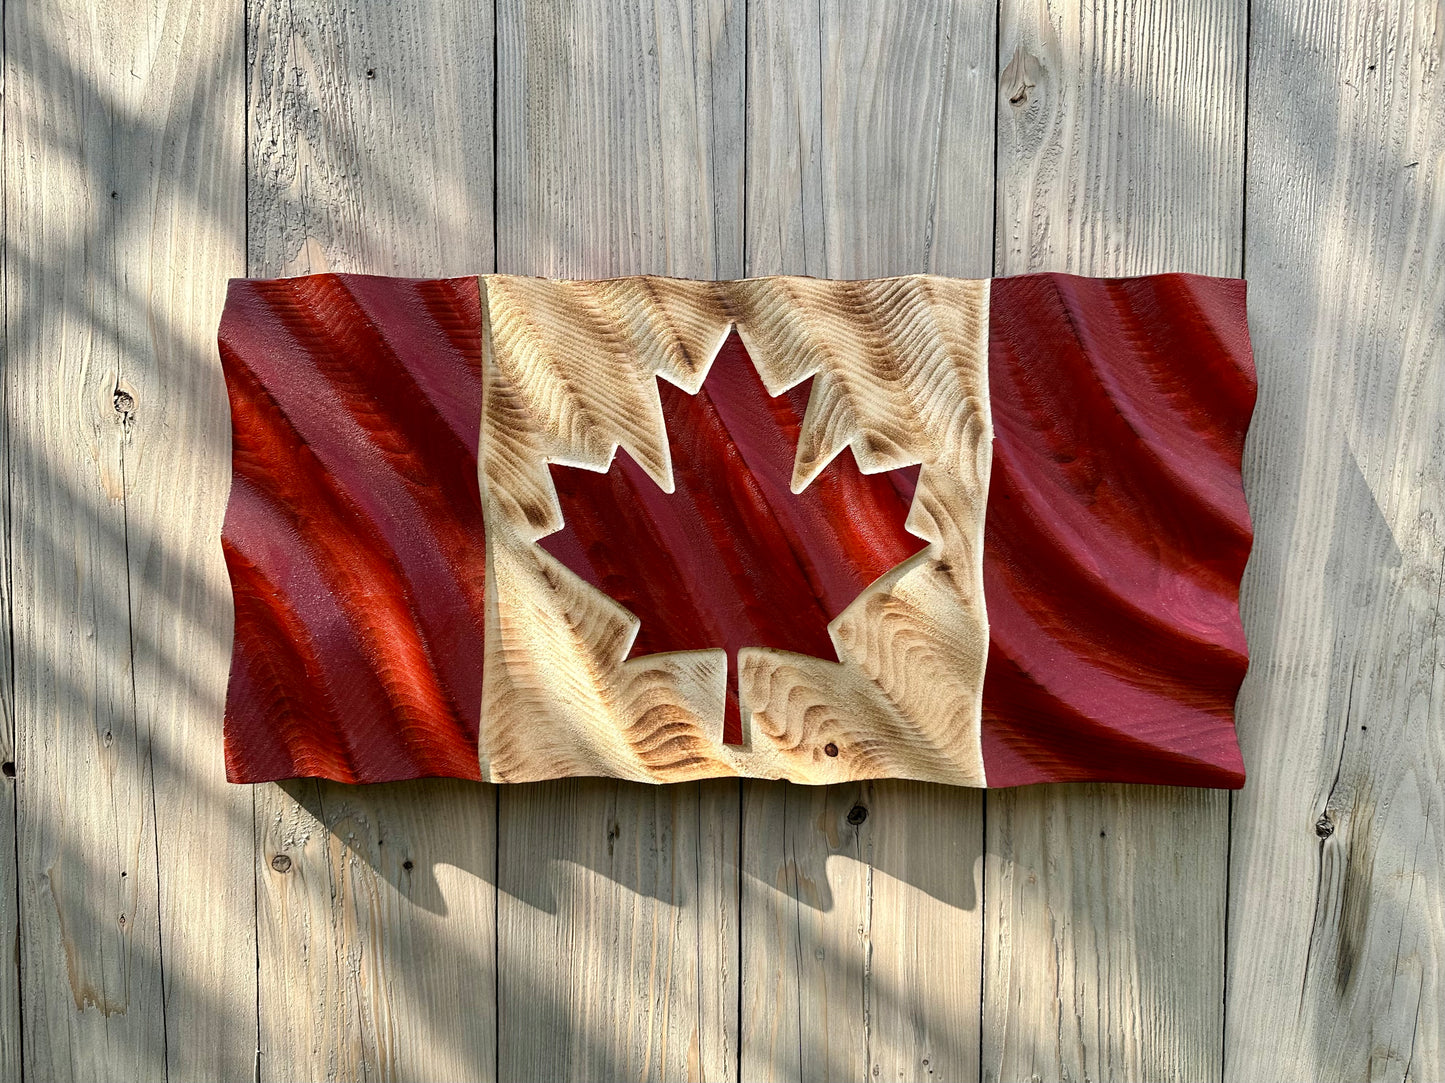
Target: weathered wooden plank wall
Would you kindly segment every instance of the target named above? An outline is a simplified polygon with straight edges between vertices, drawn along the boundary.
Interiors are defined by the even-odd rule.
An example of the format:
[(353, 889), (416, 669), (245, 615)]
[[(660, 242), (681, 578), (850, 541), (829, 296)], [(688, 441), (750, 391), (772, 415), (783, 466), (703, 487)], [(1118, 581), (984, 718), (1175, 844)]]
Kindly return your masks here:
[[(0, 660), (0, 871), (0, 1078), (793, 1079), (1435, 1079), (1445, 1075), (1445, 841), (1438, 827), (1445, 761), (1445, 93), (1445, 12), (1430, 0), (1102, 5), (1052, 0), (894, 4), (498, 0), (495, 9), (445, 0), (127, 5), (12, 0), (4, 6), (5, 567)], [(1249, 784), (1240, 795), (1112, 786), (988, 794), (883, 782), (815, 790), (754, 782), (650, 788), (620, 784), (227, 787), (218, 747), (231, 609), (216, 542), (227, 480), (225, 407), (213, 342), (225, 278), (331, 269), (432, 276), (493, 270), (535, 273), (823, 274), (1197, 271), (1248, 275), (1262, 393), (1245, 475), (1259, 533), (1242, 600), (1255, 661), (1240, 702)]]

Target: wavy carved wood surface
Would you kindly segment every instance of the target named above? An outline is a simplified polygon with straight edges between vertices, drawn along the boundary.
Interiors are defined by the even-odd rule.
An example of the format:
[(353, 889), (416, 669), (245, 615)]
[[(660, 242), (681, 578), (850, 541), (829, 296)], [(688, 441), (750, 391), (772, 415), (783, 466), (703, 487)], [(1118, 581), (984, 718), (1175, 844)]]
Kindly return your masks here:
[(220, 332), (220, 351), (230, 393), (233, 427), (233, 482), (222, 538), (236, 602), (236, 633), (226, 715), (227, 772), (232, 781), (251, 782), (301, 776), (360, 783), (429, 776), (477, 778), (485, 575), (481, 504), (476, 482), (476, 437), (480, 423), (479, 293), (474, 278), (428, 281), (330, 274), (286, 280), (233, 282)]
[(1255, 386), (1239, 281), (1183, 275), (1109, 280), (1050, 274), (986, 281), (917, 276), (850, 283), (788, 276), (718, 283), (644, 277), (585, 282), (502, 276), (430, 282), (324, 275), (234, 285), (220, 337), (235, 423), (234, 484), (223, 537), (237, 602), (237, 634), (227, 718), (228, 770), (236, 782), (306, 775), (362, 782), (436, 775), (513, 782), (592, 775), (661, 782), (734, 775), (819, 783), (893, 776), (971, 786), (1094, 779), (1238, 787), (1243, 779), (1232, 708), (1247, 662), (1237, 590), (1252, 538), (1239, 464)]
[[(813, 783), (893, 776), (982, 785), (977, 708), (987, 644), (981, 592), (982, 517), (988, 477), (987, 282), (921, 276), (854, 283), (784, 277), (715, 284), (645, 277), (588, 283), (487, 275), (486, 388), (482, 450), (491, 576), (481, 757), (485, 776), (505, 782), (590, 773), (664, 782), (732, 773)], [(804, 493), (845, 447), (867, 474), (922, 465), (907, 528), (928, 547), (865, 589), (826, 626), (837, 660), (752, 645), (738, 653), (741, 743), (724, 743), (728, 664), (723, 651), (629, 655), (639, 633), (637, 618), (533, 545), (565, 525), (548, 463), (605, 470), (620, 449), (636, 467), (636, 490), (674, 491), (675, 470), (658, 377), (694, 397), (734, 328), (772, 397), (812, 379), (787, 488)], [(783, 479), (765, 480), (779, 504)]]
[(990, 377), (996, 440), (987, 517), (985, 584), (991, 639), (983, 702), (983, 738), (989, 785), (1095, 780), (1237, 787), (1245, 775), (1234, 730), (1234, 703), (1248, 663), (1237, 593), (1253, 537), (1239, 469), (1257, 381), (1245, 321), (1243, 281), (1188, 275), (1162, 275), (1125, 280), (1042, 274), (995, 280), (990, 325)]

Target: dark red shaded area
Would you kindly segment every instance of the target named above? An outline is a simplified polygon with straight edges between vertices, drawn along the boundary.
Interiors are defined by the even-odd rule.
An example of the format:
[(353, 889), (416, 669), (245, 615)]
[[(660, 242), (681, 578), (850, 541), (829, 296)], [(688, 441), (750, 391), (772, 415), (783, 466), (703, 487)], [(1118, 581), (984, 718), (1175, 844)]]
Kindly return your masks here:
[(722, 647), (728, 651), (730, 672), (723, 740), (734, 745), (743, 740), (737, 696), (736, 650), (746, 646), (769, 647), (830, 659), (836, 658), (826, 627), (869, 583), (925, 546), (903, 528), (919, 474), (917, 466), (867, 477), (859, 472), (850, 450), (839, 455), (799, 496), (789, 490), (794, 460), (809, 394), (809, 383), (770, 398), (735, 333), (720, 351), (699, 394), (694, 396), (659, 380), (671, 451), (676, 492), (667, 494), (623, 451), (607, 473), (552, 466), (566, 526), (539, 543), (547, 552), (640, 618), (642, 624), (630, 655)]
[(1240, 477), (1242, 448), (1257, 389), (1241, 281), (1176, 274), (1118, 281), (1048, 274), (994, 280), (991, 289), (989, 380), (995, 438), (986, 523), (984, 584), (991, 639), (983, 699), (983, 750), (989, 786), (1088, 779), (1238, 788), (1245, 778), (1233, 723), (1234, 702), (1248, 662), (1238, 608), (1238, 586), (1253, 540)]
[(344, 275), (319, 275), (283, 281), (232, 281), (218, 339), (233, 415), (233, 485), (222, 535), (235, 598), (236, 631), (225, 718), (227, 778), (238, 783), (307, 776), (366, 783), (435, 775), (479, 779), (477, 735), (481, 707), (485, 548), (477, 469), (482, 389), (479, 290), (476, 278), (427, 281)]

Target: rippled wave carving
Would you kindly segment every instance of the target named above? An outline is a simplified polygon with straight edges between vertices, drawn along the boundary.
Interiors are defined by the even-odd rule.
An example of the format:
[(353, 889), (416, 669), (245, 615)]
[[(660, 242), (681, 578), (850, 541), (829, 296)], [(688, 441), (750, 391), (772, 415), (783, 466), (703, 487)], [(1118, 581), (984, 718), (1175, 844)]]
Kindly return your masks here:
[[(495, 605), (489, 616), (481, 756), (486, 777), (509, 782), (587, 773), (664, 782), (732, 774), (816, 783), (889, 776), (982, 785), (977, 713), (987, 645), (981, 591), (982, 519), (988, 468), (986, 282), (916, 276), (853, 282), (781, 277), (715, 283), (641, 277), (587, 283), (486, 275), (486, 399), (482, 455)], [(745, 522), (760, 515), (781, 538), (775, 558), (796, 568), (763, 569), (717, 526)], [(744, 612), (710, 611), (742, 600)]]
[(480, 777), (477, 747), (485, 615), (485, 550), (476, 458), (481, 408), (480, 300), (476, 278), (419, 281), (348, 275), (321, 275), (288, 280), (232, 282), (218, 340), (233, 413), (233, 485), (222, 540), (235, 598), (235, 640), (225, 722), (227, 777), (240, 783), (310, 775), (356, 783), (427, 776)]
[(981, 719), (988, 785), (1089, 779), (1234, 787), (1244, 782), (1232, 711), (1248, 663), (1237, 593), (1253, 537), (1240, 474), (1244, 437), (1255, 400), (1255, 372), (1246, 327), (1244, 282), (1175, 274), (1128, 280), (1103, 280), (1048, 274), (994, 280), (991, 306), (989, 375), (995, 442), (986, 519), (984, 581), (991, 637)]
[[(234, 476), (223, 541), (236, 601), (236, 638), (226, 716), (226, 769), (236, 782), (303, 776), (373, 782), (433, 775), (513, 781), (592, 774), (661, 782), (735, 774), (816, 783), (889, 776), (988, 786), (1085, 779), (1224, 786), (1243, 782), (1232, 707), (1247, 664), (1237, 593), (1252, 539), (1239, 466), (1256, 387), (1240, 282), (1177, 274), (1117, 281), (1044, 274), (983, 282), (916, 276), (851, 283), (784, 277), (715, 284), (646, 277), (570, 283), (508, 276), (425, 281), (322, 275), (298, 279), (233, 283), (219, 337), (234, 417)], [(781, 593), (764, 557), (733, 558), (742, 510), (764, 517), (793, 578)], [(707, 607), (737, 602), (748, 612), (721, 622)], [(649, 572), (696, 556), (688, 575)], [(811, 606), (803, 632), (781, 627)]]

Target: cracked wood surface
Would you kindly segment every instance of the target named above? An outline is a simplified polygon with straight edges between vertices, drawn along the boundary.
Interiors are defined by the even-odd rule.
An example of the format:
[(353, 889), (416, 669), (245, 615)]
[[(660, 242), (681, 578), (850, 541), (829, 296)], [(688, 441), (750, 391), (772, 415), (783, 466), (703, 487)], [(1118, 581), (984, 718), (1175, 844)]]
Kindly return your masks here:
[[(3, 1079), (468, 1078), (1437, 1079), (1445, 1074), (1441, 844), (1445, 314), (1445, 26), (1434, 2), (1143, 3), (1120, 9), (1053, 0), (901, 5), (662, 3), (630, 7), (503, 0), (496, 11), (443, 1), (131, 7), (68, 0), (4, 7), (6, 628), (0, 796), (0, 1067)], [(1238, 709), (1249, 784), (1236, 797), (1107, 786), (989, 795), (986, 838), (981, 794), (913, 783), (540, 783), (497, 792), (480, 783), (232, 788), (221, 782), (220, 728), (230, 612), (217, 540), (226, 476), (223, 394), (212, 339), (226, 277), (331, 270), (438, 276), (491, 269), (494, 180), (498, 270), (551, 276), (937, 273), (978, 278), (1040, 266), (1088, 272), (1184, 269), (1247, 275), (1261, 396), (1245, 468), (1257, 539), (1242, 595), (1253, 662)]]

